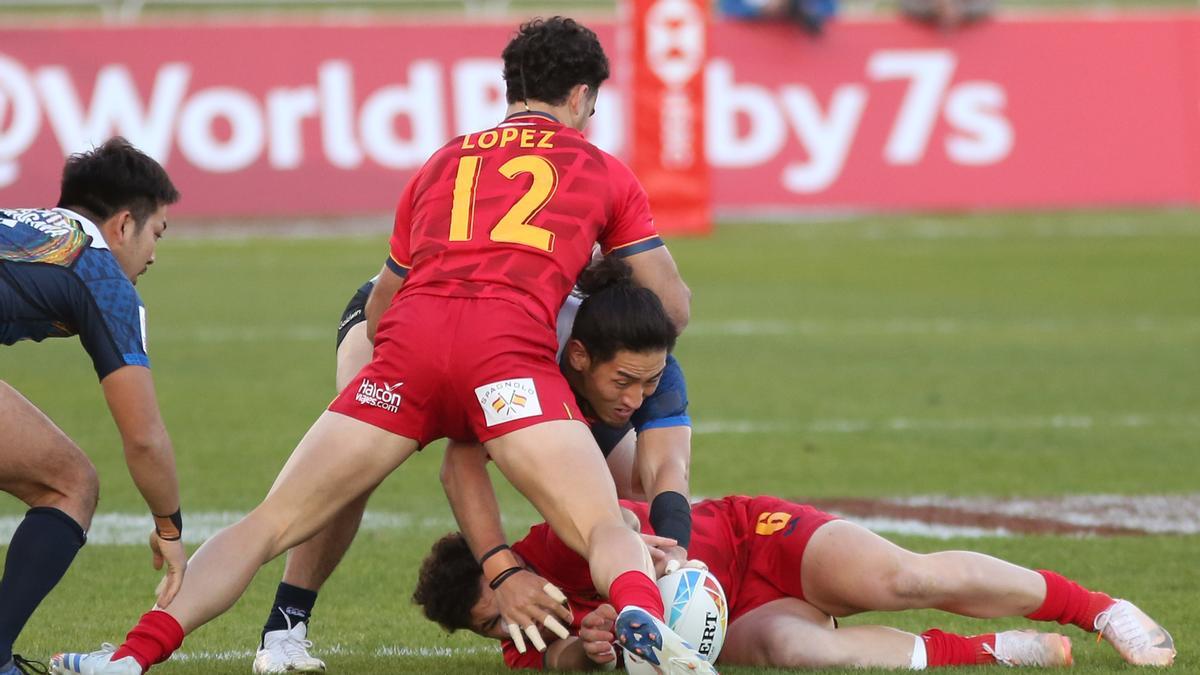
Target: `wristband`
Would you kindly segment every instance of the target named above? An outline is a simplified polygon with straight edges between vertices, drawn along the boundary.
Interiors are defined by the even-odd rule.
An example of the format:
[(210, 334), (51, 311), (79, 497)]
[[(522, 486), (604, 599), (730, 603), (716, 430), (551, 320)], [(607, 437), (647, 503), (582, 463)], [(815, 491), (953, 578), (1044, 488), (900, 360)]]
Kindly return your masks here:
[(679, 492), (667, 491), (654, 496), (649, 513), (649, 521), (656, 535), (675, 539), (680, 547), (689, 548), (692, 525), (691, 508), (688, 499)]
[(524, 567), (514, 566), (505, 570), (498, 575), (489, 583), (489, 587), (493, 590), (497, 590), (502, 583), (512, 576), (519, 572), (524, 571)]
[(181, 509), (177, 509), (174, 513), (166, 516), (161, 516), (156, 514), (152, 514), (155, 522), (155, 529), (158, 537), (165, 541), (177, 541), (181, 539), (182, 533), (182, 522)]
[(487, 552), (481, 556), (478, 562), (481, 567), (483, 567), (486, 561), (492, 556), (505, 550), (511, 550), (507, 544), (500, 544)]

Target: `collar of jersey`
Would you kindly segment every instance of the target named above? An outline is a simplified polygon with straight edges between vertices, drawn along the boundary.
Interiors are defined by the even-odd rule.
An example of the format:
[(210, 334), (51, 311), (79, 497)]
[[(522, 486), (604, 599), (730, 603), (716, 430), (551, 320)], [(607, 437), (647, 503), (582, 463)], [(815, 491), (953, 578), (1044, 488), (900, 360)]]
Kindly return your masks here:
[(551, 121), (560, 124), (562, 123), (557, 118), (550, 114), (545, 112), (534, 110), (526, 110), (516, 112), (508, 116), (504, 120), (504, 122), (516, 121), (526, 117), (536, 117)]
[(80, 214), (69, 209), (59, 207), (53, 209), (70, 219), (79, 222), (84, 232), (92, 238), (90, 248), (106, 249), (110, 249), (102, 233), (99, 229), (91, 220)]

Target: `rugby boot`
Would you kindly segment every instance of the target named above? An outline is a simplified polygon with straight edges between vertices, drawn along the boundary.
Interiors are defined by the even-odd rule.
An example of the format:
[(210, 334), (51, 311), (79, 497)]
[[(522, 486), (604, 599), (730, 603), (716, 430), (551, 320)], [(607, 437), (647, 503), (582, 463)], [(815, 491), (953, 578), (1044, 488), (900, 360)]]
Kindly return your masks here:
[(115, 661), (111, 660), (118, 647), (109, 643), (104, 643), (99, 650), (87, 654), (79, 653), (62, 653), (54, 655), (50, 661), (50, 672), (54, 675), (142, 675), (142, 669), (133, 656), (127, 656)]
[(1000, 664), (1012, 667), (1067, 667), (1073, 664), (1071, 640), (1067, 637), (1056, 633), (1043, 633), (1031, 630), (1014, 630), (996, 633), (994, 646), (984, 645), (984, 650), (991, 654)]
[(266, 632), (253, 664), (253, 672), (258, 675), (286, 673), (323, 673), (326, 669), (325, 662), (309, 654), (308, 650), (312, 647), (312, 642), (307, 639), (307, 624), (301, 621), (293, 625), (290, 618), (284, 613), (288, 629)]
[(690, 645), (671, 629), (643, 609), (630, 605), (622, 609), (615, 622), (615, 630), (618, 645), (627, 652), (655, 667), (656, 671), (668, 675), (717, 675), (717, 670)]
[(1100, 637), (1108, 641), (1127, 662), (1134, 665), (1169, 666), (1173, 664), (1176, 653), (1171, 635), (1157, 623), (1131, 602), (1124, 600), (1117, 600), (1108, 608), (1098, 614), (1095, 620), (1095, 629)]

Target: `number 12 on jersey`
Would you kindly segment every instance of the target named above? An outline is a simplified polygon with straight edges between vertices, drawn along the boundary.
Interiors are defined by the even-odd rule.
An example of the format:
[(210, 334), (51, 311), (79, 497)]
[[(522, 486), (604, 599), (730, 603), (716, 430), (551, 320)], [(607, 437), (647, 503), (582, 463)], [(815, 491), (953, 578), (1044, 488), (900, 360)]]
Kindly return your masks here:
[[(558, 175), (555, 167), (550, 161), (539, 155), (520, 155), (511, 158), (498, 168), (498, 172), (508, 180), (512, 180), (523, 174), (532, 174), (533, 181), (526, 193), (503, 215), (490, 232), (491, 241), (518, 244), (549, 252), (553, 252), (554, 232), (529, 223), (554, 195), (558, 184)], [(482, 172), (482, 156), (472, 155), (459, 158), (454, 188), (449, 237), (449, 241), (469, 241), (473, 237), (476, 191)]]

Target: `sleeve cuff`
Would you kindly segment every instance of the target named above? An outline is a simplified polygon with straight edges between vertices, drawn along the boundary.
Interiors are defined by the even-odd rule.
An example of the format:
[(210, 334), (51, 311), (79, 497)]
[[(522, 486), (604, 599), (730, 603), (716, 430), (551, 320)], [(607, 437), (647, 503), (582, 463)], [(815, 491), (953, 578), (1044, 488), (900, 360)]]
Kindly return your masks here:
[(635, 428), (638, 432), (650, 429), (660, 428), (677, 427), (681, 426), (692, 427), (690, 416), (685, 415), (667, 417), (649, 420)]
[(613, 255), (619, 258), (624, 258), (657, 248), (665, 245), (660, 236), (655, 235), (650, 237), (619, 246), (615, 247), (608, 252), (608, 255)]
[(386, 261), (386, 264), (389, 269), (398, 276), (402, 278), (406, 278), (411, 268), (407, 267), (398, 262), (393, 258), (389, 256)]

